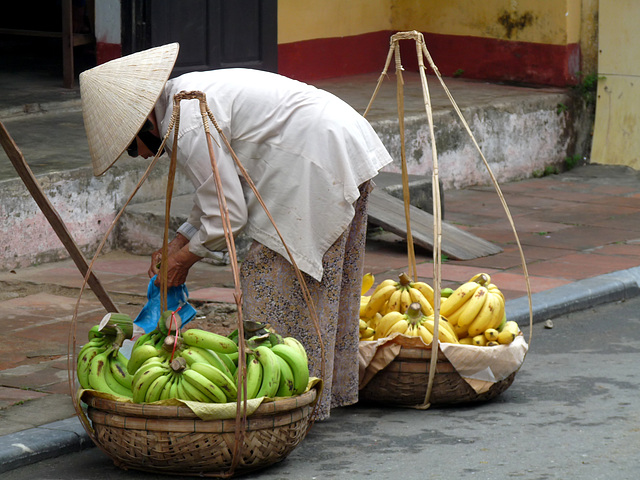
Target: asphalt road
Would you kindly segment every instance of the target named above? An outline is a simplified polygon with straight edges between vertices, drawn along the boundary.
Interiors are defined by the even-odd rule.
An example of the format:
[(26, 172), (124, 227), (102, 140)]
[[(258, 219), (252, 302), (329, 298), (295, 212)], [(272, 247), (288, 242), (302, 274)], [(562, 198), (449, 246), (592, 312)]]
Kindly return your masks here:
[[(424, 411), (358, 406), (334, 410), (329, 421), (315, 424), (306, 439), (282, 462), (262, 471), (242, 477), (262, 480), (321, 479), (511, 479), (540, 480), (544, 479), (637, 480), (640, 463), (640, 401), (638, 396), (640, 347), (640, 302), (638, 298), (556, 318), (552, 330), (535, 323), (530, 351), (512, 386), (493, 401), (472, 406), (432, 409)], [(90, 449), (4, 473), (3, 480), (44, 479), (152, 479), (160, 476), (140, 472), (119, 470), (99, 449)]]

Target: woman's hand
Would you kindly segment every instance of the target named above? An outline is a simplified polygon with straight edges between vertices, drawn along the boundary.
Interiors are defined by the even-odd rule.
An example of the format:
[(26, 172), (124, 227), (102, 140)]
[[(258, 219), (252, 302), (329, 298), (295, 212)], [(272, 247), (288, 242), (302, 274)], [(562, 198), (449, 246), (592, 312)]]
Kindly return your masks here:
[[(185, 283), (190, 267), (202, 258), (190, 252), (188, 244), (168, 257), (167, 268), (167, 287), (178, 286)], [(155, 281), (155, 286), (161, 286), (161, 275), (158, 275)]]
[[(174, 255), (184, 247), (189, 244), (189, 240), (182, 234), (178, 233), (174, 239), (168, 244), (168, 256), (169, 258)], [(151, 254), (151, 265), (148, 271), (149, 278), (151, 278), (159, 273), (162, 256), (162, 249), (160, 249)]]

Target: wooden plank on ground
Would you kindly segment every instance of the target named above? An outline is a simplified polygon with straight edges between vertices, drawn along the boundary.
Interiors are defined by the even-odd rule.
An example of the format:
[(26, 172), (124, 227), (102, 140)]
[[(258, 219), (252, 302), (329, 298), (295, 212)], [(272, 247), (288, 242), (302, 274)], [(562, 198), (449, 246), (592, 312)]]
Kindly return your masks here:
[[(452, 259), (459, 260), (468, 260), (500, 253), (502, 249), (498, 246), (447, 223), (443, 221), (442, 226), (441, 253)], [(370, 193), (368, 211), (369, 223), (377, 225), (404, 238), (407, 236), (403, 201), (393, 196), (381, 189), (375, 189)], [(434, 219), (433, 215), (414, 206), (410, 206), (411, 231), (414, 245), (433, 251), (433, 239)]]

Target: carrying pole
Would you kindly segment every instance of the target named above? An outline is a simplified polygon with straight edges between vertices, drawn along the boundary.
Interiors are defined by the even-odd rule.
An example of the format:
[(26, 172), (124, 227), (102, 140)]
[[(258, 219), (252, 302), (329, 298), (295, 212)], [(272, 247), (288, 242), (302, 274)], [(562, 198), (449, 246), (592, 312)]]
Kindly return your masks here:
[[(49, 200), (26, 161), (22, 153), (2, 123), (0, 121), (0, 142), (14, 167), (28, 190), (76, 265), (82, 275), (86, 276), (89, 269), (87, 261), (58, 213)], [(107, 312), (118, 312), (117, 308), (99, 280), (91, 271), (88, 278), (88, 284)]]

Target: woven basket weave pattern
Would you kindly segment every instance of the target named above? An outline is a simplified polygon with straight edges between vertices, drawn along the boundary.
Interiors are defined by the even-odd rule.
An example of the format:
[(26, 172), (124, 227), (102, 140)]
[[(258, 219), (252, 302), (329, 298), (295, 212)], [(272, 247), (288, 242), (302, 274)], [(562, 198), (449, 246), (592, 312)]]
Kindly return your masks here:
[[(173, 474), (220, 475), (228, 472), (232, 464), (235, 441), (235, 419), (202, 421), (187, 407), (165, 406), (123, 403), (88, 395), (88, 415), (92, 422), (97, 443), (121, 468)], [(244, 443), (235, 473), (243, 473), (271, 465), (284, 459), (304, 439), (317, 393), (314, 388), (302, 395), (261, 405), (255, 413), (247, 418)]]
[[(377, 373), (371, 380), (359, 393), (362, 402), (401, 406), (411, 406), (423, 404), (427, 390), (431, 349), (412, 349), (402, 348), (398, 356), (385, 368)], [(449, 405), (490, 400), (506, 390), (511, 384), (515, 377), (515, 372), (503, 380), (496, 383), (486, 392), (479, 394), (462, 378), (443, 354), (439, 351), (431, 395), (429, 401), (431, 405)]]

